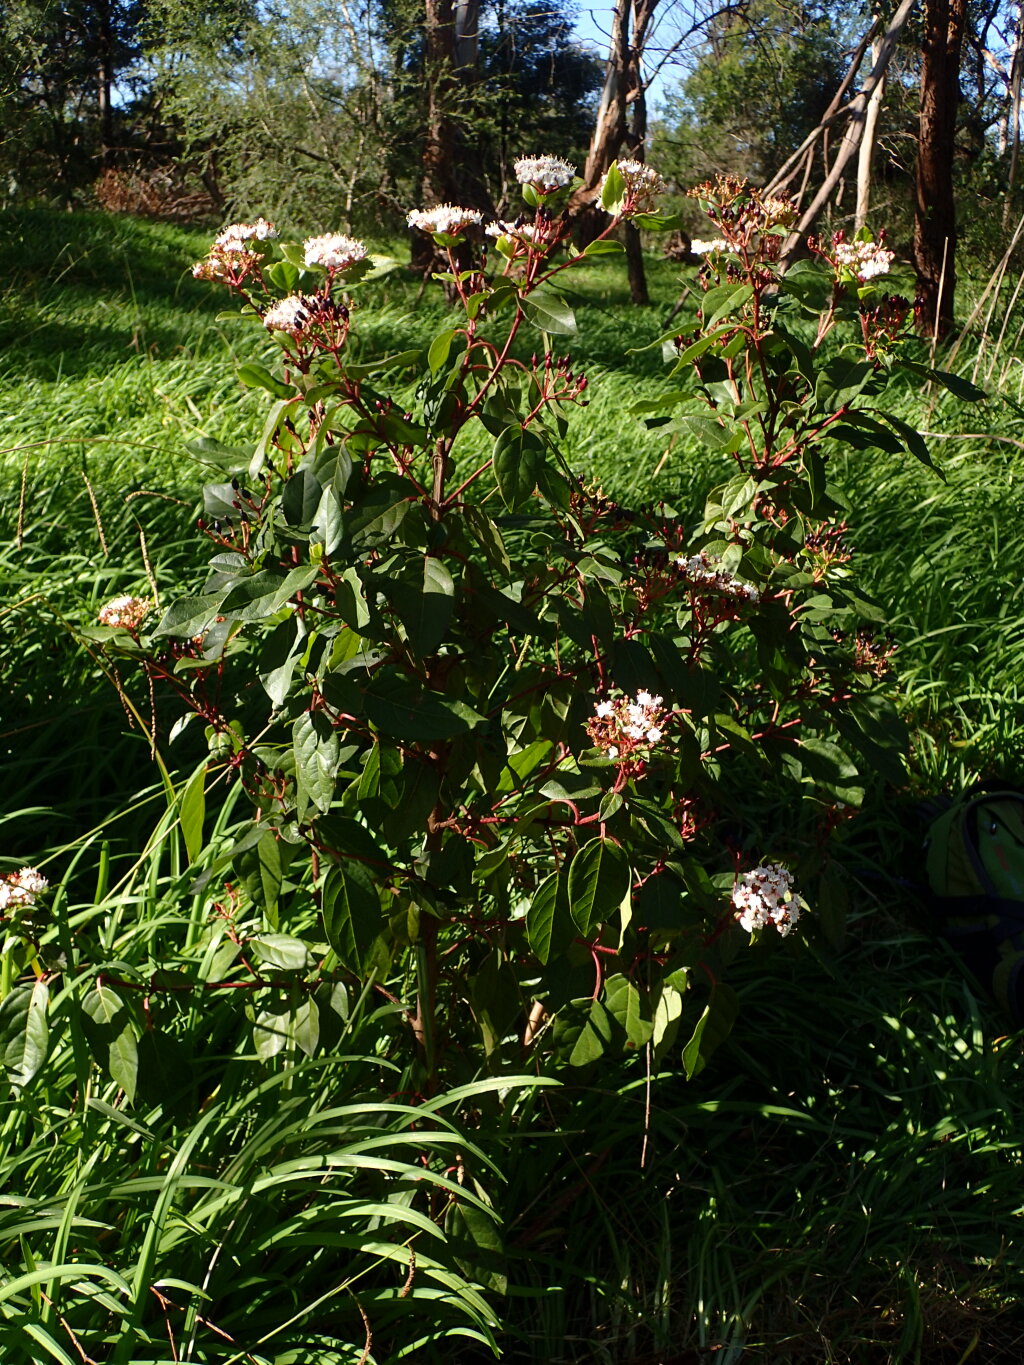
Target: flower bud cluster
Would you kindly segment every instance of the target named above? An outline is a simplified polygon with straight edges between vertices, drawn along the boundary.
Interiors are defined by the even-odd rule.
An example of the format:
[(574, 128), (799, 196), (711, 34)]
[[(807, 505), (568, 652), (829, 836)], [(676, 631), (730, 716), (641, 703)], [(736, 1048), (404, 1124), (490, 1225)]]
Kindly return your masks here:
[[(628, 218), (635, 214), (652, 212), (656, 207), (658, 198), (666, 191), (666, 185), (660, 174), (651, 167), (639, 161), (627, 159), (617, 162), (618, 171), (625, 183), (626, 190), (621, 215)], [(603, 192), (604, 178), (600, 188)]]
[(254, 223), (231, 223), (217, 235), (206, 260), (193, 264), (192, 273), (196, 279), (230, 281), (239, 282), (260, 258), (255, 244), (273, 239), (279, 235), (273, 224), (259, 216)]
[(838, 270), (850, 272), (860, 281), (865, 283), (880, 275), (888, 273), (895, 258), (895, 253), (885, 248), (881, 242), (865, 241), (846, 242), (840, 233), (834, 237), (835, 264)]
[(221, 231), (215, 239), (215, 245), (226, 251), (242, 251), (248, 249), (246, 244), (254, 240), (263, 241), (277, 238), (278, 233), (274, 225), (263, 218), (259, 216), (253, 224), (241, 223), (232, 224)]
[(718, 562), (703, 550), (688, 558), (681, 555), (674, 561), (683, 576), (696, 586), (722, 596), (744, 601), (758, 602), (761, 594), (754, 586), (736, 578), (732, 573), (721, 568)]
[(308, 238), (303, 241), (304, 259), (307, 267), (319, 266), (332, 271), (344, 270), (365, 259), (367, 255), (367, 249), (364, 243), (343, 234), (332, 233)]
[(285, 332), (294, 337), (300, 336), (310, 322), (310, 301), (302, 295), (291, 295), (272, 304), (263, 315), (263, 323), (268, 330)]
[(694, 187), (687, 193), (699, 201), (711, 220), (721, 229), (730, 249), (751, 245), (753, 241), (763, 235), (792, 227), (797, 217), (797, 207), (786, 197), (766, 194), (736, 177), (726, 175)]
[(729, 244), (724, 238), (719, 237), (711, 239), (705, 239), (695, 238), (691, 240), (690, 249), (693, 254), (701, 256), (721, 252), (726, 252), (731, 249)]
[(526, 223), (518, 225), (498, 220), (489, 224), (485, 229), (485, 235), (495, 238), (508, 237), (534, 246), (543, 247), (546, 243), (546, 236), (543, 226)]
[(428, 233), (458, 236), (468, 227), (479, 225), (482, 221), (483, 216), (481, 212), (469, 208), (448, 204), (442, 204), (430, 209), (410, 211), (407, 216), (407, 224)]
[(110, 627), (125, 629), (134, 632), (138, 629), (143, 619), (153, 610), (154, 604), (151, 599), (125, 595), (112, 600), (99, 609), (98, 619), (101, 624)]
[(0, 912), (14, 908), (31, 908), (48, 887), (48, 881), (34, 867), (24, 867), (20, 871), (0, 876)]
[(645, 750), (662, 741), (667, 713), (663, 706), (663, 698), (642, 689), (632, 701), (627, 697), (609, 698), (596, 703), (594, 715), (587, 723), (587, 731), (594, 744), (610, 759), (628, 759), (639, 750)]
[(783, 937), (790, 932), (799, 919), (804, 903), (792, 890), (793, 876), (782, 864), (768, 863), (742, 875), (733, 886), (732, 901), (739, 924), (748, 932), (772, 924)]
[(561, 158), (553, 156), (523, 157), (514, 162), (514, 172), (519, 183), (523, 185), (530, 185), (539, 195), (547, 195), (572, 184), (577, 167)]

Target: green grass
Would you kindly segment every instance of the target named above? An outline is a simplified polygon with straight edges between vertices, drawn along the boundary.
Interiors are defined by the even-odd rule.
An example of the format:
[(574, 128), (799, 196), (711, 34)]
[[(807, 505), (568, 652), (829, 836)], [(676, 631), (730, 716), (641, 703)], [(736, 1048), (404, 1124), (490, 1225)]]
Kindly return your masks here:
[[(198, 434), (245, 444), (258, 429), (263, 401), (233, 378), (253, 333), (217, 316), (225, 300), (188, 273), (206, 242), (192, 233), (110, 217), (38, 213), (0, 218), (6, 272), (1, 311), (0, 510), (5, 532), (0, 589), (3, 867), (38, 862), (66, 881), (72, 941), (51, 930), (58, 994), (90, 991), (96, 963), (141, 987), (163, 970), (190, 990), (153, 995), (163, 1031), (149, 1035), (140, 990), (120, 990), (145, 1060), (135, 1106), (89, 1070), (66, 1003), (54, 1000), (47, 1067), (0, 1111), (0, 1254), (8, 1276), (27, 1275), (0, 1306), (5, 1361), (81, 1360), (75, 1341), (98, 1361), (237, 1360), (356, 1365), (367, 1342), (360, 1304), (376, 1328), (372, 1359), (485, 1360), (492, 1313), (500, 1315), (508, 1361), (687, 1362), (1016, 1362), (1020, 1359), (1022, 1049), (936, 941), (916, 932), (901, 881), (915, 877), (919, 856), (899, 817), (919, 797), (993, 773), (1022, 777), (1021, 451), (1000, 440), (935, 440), (945, 482), (915, 462), (847, 453), (834, 461), (862, 581), (883, 605), (898, 646), (896, 684), (913, 740), (908, 789), (884, 794), (850, 826), (844, 852), (850, 933), (750, 953), (738, 970), (744, 1008), (734, 1036), (693, 1084), (620, 1066), (575, 1077), (573, 1087), (475, 1099), (415, 1130), (433, 1186), (454, 1163), (446, 1145), (457, 1130), (463, 1169), (506, 1230), (508, 1297), (487, 1253), (486, 1213), (472, 1235), (449, 1220), (447, 1243), (420, 1228), (411, 1290), (403, 1229), (440, 1206), (415, 1178), (395, 1012), (382, 998), (360, 1002), (340, 1022), (348, 1065), (325, 1045), (298, 1066), (254, 1059), (242, 991), (202, 994), (226, 947), (224, 906), (184, 879), (187, 860), (149, 744), (76, 627), (115, 593), (194, 584), (204, 548), (192, 528), (202, 472), (184, 449)], [(656, 307), (632, 310), (617, 263), (586, 270), (577, 284), (583, 328), (574, 352), (590, 377), (590, 408), (574, 414), (564, 448), (573, 465), (626, 504), (658, 496), (688, 519), (727, 466), (687, 442), (646, 430), (627, 411), (640, 386), (662, 383), (658, 350), (622, 355), (657, 336), (677, 290), (676, 269), (651, 260)], [(366, 344), (397, 351), (430, 337), (444, 310), (399, 272), (365, 292)], [(1022, 413), (999, 392), (978, 411), (908, 390), (899, 413), (920, 430), (1024, 439)], [(202, 757), (189, 733), (161, 752), (179, 782)], [(313, 922), (316, 909), (291, 885), (288, 914)], [(126, 675), (127, 696), (148, 724), (150, 697)], [(1016, 358), (991, 366), (1016, 395)], [(344, 1161), (381, 1135), (369, 1166)], [(441, 1337), (418, 1345), (418, 1323)], [(974, 368), (966, 345), (956, 368)], [(165, 1036), (167, 1057), (147, 1054)]]

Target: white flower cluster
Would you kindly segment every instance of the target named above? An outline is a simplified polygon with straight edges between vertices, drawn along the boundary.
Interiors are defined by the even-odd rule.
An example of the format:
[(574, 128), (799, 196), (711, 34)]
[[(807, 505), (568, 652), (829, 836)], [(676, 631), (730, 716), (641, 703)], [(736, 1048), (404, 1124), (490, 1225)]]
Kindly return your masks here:
[(502, 221), (496, 221), (487, 225), (485, 229), (486, 235), (495, 238), (506, 236), (536, 245), (542, 245), (544, 241), (544, 232), (542, 228), (532, 224), (525, 224), (521, 226)]
[(483, 216), (481, 212), (465, 207), (448, 204), (441, 204), (431, 209), (410, 211), (407, 217), (408, 225), (432, 234), (458, 235), (467, 227), (481, 224)]
[(835, 242), (836, 261), (841, 268), (848, 269), (863, 283), (877, 276), (888, 273), (896, 254), (873, 241)]
[(231, 224), (222, 230), (215, 239), (214, 247), (225, 253), (242, 253), (251, 249), (248, 244), (253, 240), (263, 241), (275, 238), (279, 235), (273, 224), (259, 216), (253, 224), (241, 223)]
[(768, 863), (743, 874), (733, 886), (732, 900), (738, 922), (748, 932), (773, 924), (783, 937), (790, 932), (797, 922), (804, 907), (801, 898), (792, 892), (793, 875), (780, 863)]
[(754, 586), (736, 578), (732, 573), (723, 569), (712, 557), (702, 551), (688, 558), (680, 556), (675, 559), (675, 563), (683, 575), (693, 583), (725, 597), (752, 602), (760, 601), (760, 593)]
[(588, 722), (587, 729), (596, 746), (602, 749), (610, 759), (627, 758), (638, 748), (655, 745), (663, 738), (665, 714), (662, 697), (640, 690), (633, 702), (625, 697), (604, 700), (596, 704), (593, 718)]
[(0, 912), (16, 907), (31, 907), (39, 895), (46, 891), (49, 882), (34, 867), (24, 867), (18, 872), (0, 876)]
[(277, 237), (277, 232), (273, 225), (261, 217), (253, 223), (231, 223), (217, 235), (206, 260), (193, 264), (192, 273), (196, 279), (229, 281), (245, 275), (259, 261), (259, 255), (253, 248), (255, 243)]
[[(648, 212), (652, 211), (659, 196), (665, 192), (666, 188), (665, 182), (659, 173), (651, 167), (637, 160), (628, 159), (617, 162), (618, 170), (626, 184), (626, 198), (630, 214)], [(599, 193), (603, 191), (604, 183), (603, 178)]]
[(102, 625), (135, 631), (145, 617), (153, 608), (154, 604), (151, 599), (125, 595), (113, 599), (100, 608), (97, 618)]
[(523, 185), (529, 185), (540, 194), (546, 195), (571, 184), (576, 174), (576, 167), (562, 158), (551, 156), (530, 157), (521, 157), (514, 162), (514, 172), (519, 183)]
[(319, 266), (332, 270), (343, 270), (364, 259), (367, 254), (366, 246), (361, 242), (343, 234), (334, 233), (311, 237), (303, 241), (304, 259), (306, 266)]
[(291, 295), (272, 304), (263, 315), (263, 322), (266, 329), (285, 332), (294, 337), (300, 336), (310, 321), (310, 313), (308, 301), (301, 295)]
[(696, 238), (691, 240), (690, 249), (693, 254), (700, 255), (705, 255), (717, 252), (722, 252), (731, 250), (729, 243), (722, 237), (711, 239), (702, 239)]

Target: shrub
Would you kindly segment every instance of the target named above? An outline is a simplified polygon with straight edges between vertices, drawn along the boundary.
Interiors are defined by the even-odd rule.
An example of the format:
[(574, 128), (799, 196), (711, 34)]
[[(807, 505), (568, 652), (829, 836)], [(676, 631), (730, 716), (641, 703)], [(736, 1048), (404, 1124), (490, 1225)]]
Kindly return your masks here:
[[(621, 249), (610, 234), (625, 218), (652, 229), (675, 225), (656, 211), (661, 178), (635, 161), (612, 167), (601, 190), (609, 227), (581, 254), (568, 245), (572, 167), (544, 156), (516, 164), (530, 215), (481, 229), (480, 214), (449, 205), (409, 215), (449, 260), (439, 275), (456, 313), (425, 350), (354, 357), (359, 284), (394, 266), (340, 233), (280, 244), (265, 221), (227, 227), (195, 271), (242, 296), (241, 317), (275, 340), (279, 365), (244, 364), (240, 378), (274, 400), (254, 451), (200, 441), (193, 451), (221, 472), (205, 489), (201, 529), (214, 547), (207, 583), (156, 618), (147, 599), (111, 602), (94, 631), (110, 655), (133, 659), (184, 708), (174, 730), (201, 721), (211, 757), (178, 794), (182, 834), (206, 881), (234, 869), (230, 895), (251, 936), (273, 935), (272, 962), (306, 987), (273, 1003), (272, 1047), (317, 1048), (316, 984), (337, 974), (392, 991), (406, 1006), (419, 1061), (414, 1089), (432, 1093), (445, 1071), (510, 1068), (542, 1052), (579, 1067), (611, 1052), (646, 1051), (656, 1065), (681, 1041), (685, 1073), (696, 1074), (736, 1013), (727, 964), (745, 942), (790, 933), (811, 900), (834, 931), (844, 893), (829, 859), (829, 835), (871, 780), (900, 780), (902, 728), (884, 686), (892, 647), (873, 633), (884, 614), (858, 591), (828, 459), (835, 446), (929, 453), (922, 437), (884, 407), (885, 385), (899, 368), (973, 398), (978, 391), (921, 363), (903, 329), (910, 305), (883, 287), (893, 257), (879, 241), (834, 239), (782, 276), (776, 265), (795, 210), (732, 179), (695, 191), (717, 237), (698, 242), (700, 307), (693, 331), (663, 338), (671, 382), (634, 405), (647, 423), (675, 424), (736, 461), (735, 477), (710, 493), (701, 523), (689, 527), (666, 505), (626, 509), (582, 481), (559, 454), (569, 409), (586, 407), (587, 379), (553, 345), (577, 324), (558, 280), (579, 261)], [(235, 777), (252, 805), (231, 846), (202, 849), (207, 786)]]

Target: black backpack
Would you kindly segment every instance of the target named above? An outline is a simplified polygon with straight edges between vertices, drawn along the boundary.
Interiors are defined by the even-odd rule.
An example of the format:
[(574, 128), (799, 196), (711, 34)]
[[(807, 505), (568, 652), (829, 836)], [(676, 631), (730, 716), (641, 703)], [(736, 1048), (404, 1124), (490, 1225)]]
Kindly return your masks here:
[(973, 974), (1018, 1027), (1024, 1025), (1024, 792), (994, 787), (988, 790), (972, 788), (933, 820), (925, 842), (927, 875), (930, 897), (940, 917), (940, 929)]

